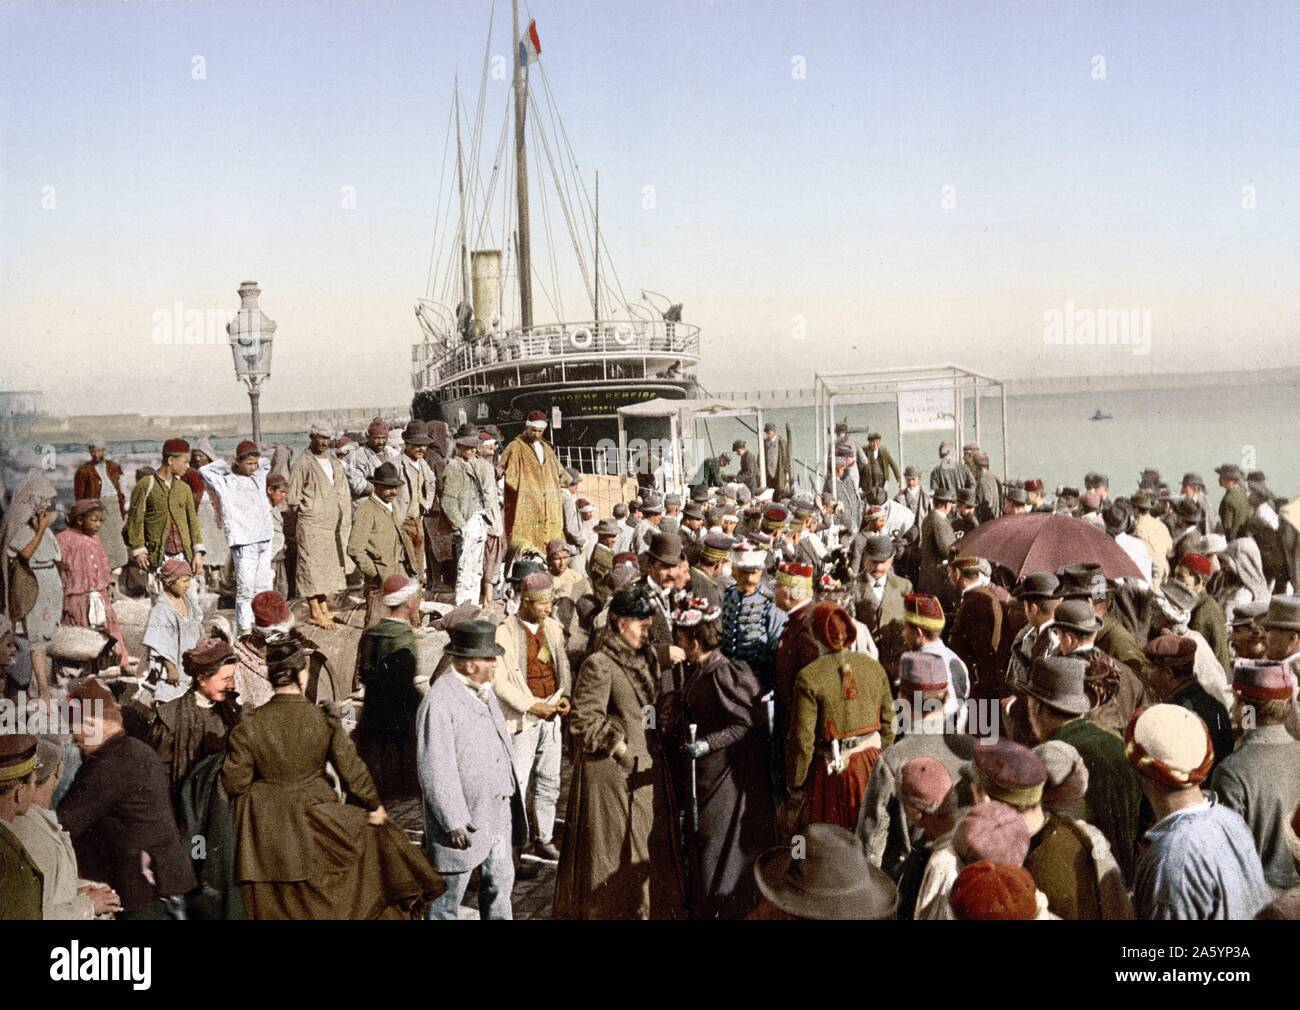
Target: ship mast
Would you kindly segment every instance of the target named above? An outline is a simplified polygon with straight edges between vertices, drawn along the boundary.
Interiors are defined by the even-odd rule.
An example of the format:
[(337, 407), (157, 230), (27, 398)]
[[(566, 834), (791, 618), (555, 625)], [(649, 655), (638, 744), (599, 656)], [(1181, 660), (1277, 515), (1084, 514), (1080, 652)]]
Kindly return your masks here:
[(458, 76), (455, 85), (455, 105), (457, 152), (457, 174), (460, 204), (460, 248), (462, 291), (461, 303), (469, 304), (470, 298), (467, 241), (468, 225), (465, 212), (465, 195), (463, 173), (458, 81)]
[(599, 265), (600, 257), (599, 204), (599, 174), (598, 169), (595, 174), (594, 232), (594, 270), (593, 307), (594, 319), (599, 331), (600, 313), (600, 295), (599, 291), (600, 277)]
[(530, 253), (527, 166), (525, 139), (525, 117), (527, 94), (525, 70), (521, 57), (518, 0), (512, 0), (514, 49), (514, 77), (513, 81), (515, 121), (516, 191), (518, 215), (518, 277), (521, 307), (521, 327), (526, 333), (532, 325), (531, 268)]

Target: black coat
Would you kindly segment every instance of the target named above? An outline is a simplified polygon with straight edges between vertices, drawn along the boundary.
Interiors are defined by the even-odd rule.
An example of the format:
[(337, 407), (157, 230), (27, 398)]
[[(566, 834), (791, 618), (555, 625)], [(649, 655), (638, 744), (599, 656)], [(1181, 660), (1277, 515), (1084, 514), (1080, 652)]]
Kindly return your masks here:
[[(168, 770), (149, 744), (123, 733), (111, 738), (85, 760), (57, 810), (60, 822), (72, 838), (81, 877), (108, 883), (118, 894), (126, 911), (147, 908), (160, 898), (185, 894), (198, 886), (174, 816)], [(148, 853), (155, 884), (151, 884), (142, 872), (142, 853)]]

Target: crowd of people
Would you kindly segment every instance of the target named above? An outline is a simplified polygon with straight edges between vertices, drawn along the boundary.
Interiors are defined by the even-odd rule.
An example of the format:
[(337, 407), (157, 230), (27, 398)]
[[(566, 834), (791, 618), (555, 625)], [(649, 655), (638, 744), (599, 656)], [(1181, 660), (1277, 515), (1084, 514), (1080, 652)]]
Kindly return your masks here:
[[(547, 439), (547, 415), (535, 410), (507, 445), (495, 428), (412, 420), (398, 431), (379, 418), (353, 436), (317, 423), (296, 462), (285, 448), (241, 441), (231, 459), (172, 437), (132, 486), (95, 439), (63, 513), (48, 478), (34, 470), (6, 503), (0, 537), (6, 614), (0, 632), (6, 705), (58, 704), (72, 722), (35, 732), (7, 720), (0, 733), (0, 918), (457, 918), (472, 887), (481, 918), (510, 918), (516, 882), (554, 864), (556, 918), (1195, 919), (1300, 916), (1300, 501), (1274, 496), (1261, 473), (1220, 465), (1217, 507), (1194, 472), (1175, 490), (1149, 469), (1122, 495), (1101, 472), (1049, 494), (1040, 479), (997, 480), (979, 446), (942, 443), (932, 470), (898, 466), (875, 432), (861, 446), (840, 426), (820, 489), (796, 488), (788, 446), (768, 424), (761, 458), (743, 441), (703, 464), (690, 487), (654, 489), (650, 476), (603, 515)], [(977, 548), (989, 523), (1014, 534), (1035, 512), (1059, 516), (1053, 564)], [(149, 604), (138, 649), (114, 609), (131, 597)], [(407, 803), (422, 811), (423, 829), (402, 830), (388, 812)]]

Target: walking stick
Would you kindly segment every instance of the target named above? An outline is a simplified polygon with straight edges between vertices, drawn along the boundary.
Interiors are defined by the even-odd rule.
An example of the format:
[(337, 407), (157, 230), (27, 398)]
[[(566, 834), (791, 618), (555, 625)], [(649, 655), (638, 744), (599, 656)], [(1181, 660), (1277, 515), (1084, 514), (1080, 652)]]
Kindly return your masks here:
[[(696, 758), (692, 755), (690, 763), (691, 818), (692, 834), (697, 837), (699, 828), (699, 807), (697, 785)], [(690, 744), (695, 744), (698, 725), (692, 722), (688, 727)]]

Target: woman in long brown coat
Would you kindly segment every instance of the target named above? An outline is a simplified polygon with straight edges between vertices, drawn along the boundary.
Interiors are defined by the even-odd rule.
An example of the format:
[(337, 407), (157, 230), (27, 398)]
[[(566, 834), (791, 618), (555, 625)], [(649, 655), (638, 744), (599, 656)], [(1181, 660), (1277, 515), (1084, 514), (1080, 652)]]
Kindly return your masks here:
[(552, 914), (559, 919), (686, 918), (681, 856), (670, 768), (658, 728), (661, 712), (660, 671), (649, 642), (653, 606), (641, 586), (633, 585), (615, 592), (609, 607), (610, 626), (598, 651), (585, 661), (575, 681), (569, 727), (575, 754), (564, 838)]
[[(387, 817), (372, 779), (341, 723), (307, 700), (303, 694), (307, 676), (307, 654), (295, 641), (269, 647), (266, 666), (276, 696), (248, 714), (230, 735), (222, 776), (223, 787), (235, 800), (236, 878), (243, 886), (248, 915), (255, 919), (335, 919), (420, 918), (428, 904), (445, 890), (445, 884), (423, 855)], [(361, 805), (340, 802), (325, 774), (326, 761), (334, 766), (346, 792)]]

